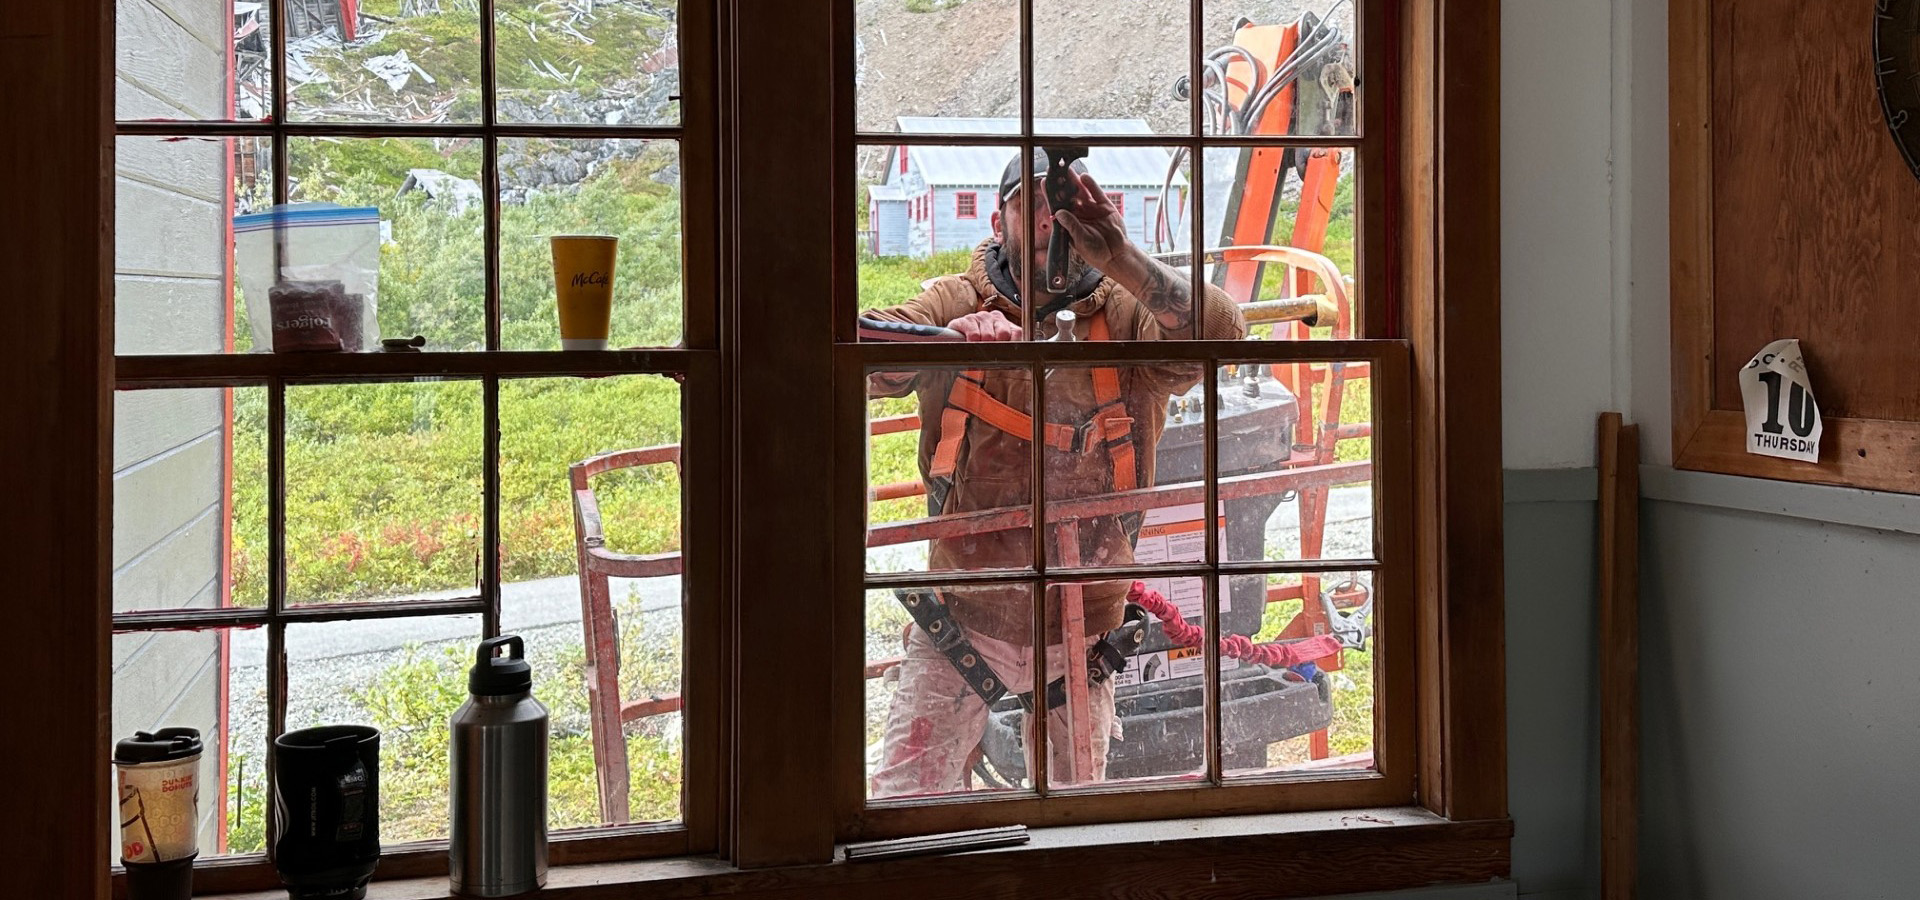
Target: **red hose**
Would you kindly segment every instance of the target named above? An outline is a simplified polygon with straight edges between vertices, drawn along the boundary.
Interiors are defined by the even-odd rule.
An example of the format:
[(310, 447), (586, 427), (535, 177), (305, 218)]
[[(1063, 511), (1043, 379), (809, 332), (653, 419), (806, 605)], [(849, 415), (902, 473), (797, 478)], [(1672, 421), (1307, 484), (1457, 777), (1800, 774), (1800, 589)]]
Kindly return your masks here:
[[(1341, 644), (1333, 635), (1316, 635), (1295, 641), (1255, 644), (1247, 636), (1234, 634), (1221, 639), (1221, 652), (1223, 656), (1272, 667), (1292, 666), (1332, 656), (1339, 652)], [(1204, 638), (1203, 629), (1188, 622), (1176, 607), (1157, 591), (1150, 590), (1141, 582), (1134, 582), (1128, 593), (1127, 599), (1144, 607), (1161, 622), (1163, 630), (1169, 638), (1181, 646), (1198, 648)]]

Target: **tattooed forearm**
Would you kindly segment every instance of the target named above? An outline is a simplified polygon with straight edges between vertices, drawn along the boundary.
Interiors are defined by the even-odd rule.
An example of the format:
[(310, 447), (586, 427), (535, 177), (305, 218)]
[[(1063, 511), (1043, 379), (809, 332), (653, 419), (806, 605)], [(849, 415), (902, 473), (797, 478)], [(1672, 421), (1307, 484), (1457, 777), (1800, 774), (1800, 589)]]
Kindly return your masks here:
[(1191, 321), (1194, 303), (1193, 287), (1188, 276), (1159, 261), (1147, 258), (1139, 285), (1125, 285), (1155, 316), (1164, 328), (1171, 329), (1185, 329)]

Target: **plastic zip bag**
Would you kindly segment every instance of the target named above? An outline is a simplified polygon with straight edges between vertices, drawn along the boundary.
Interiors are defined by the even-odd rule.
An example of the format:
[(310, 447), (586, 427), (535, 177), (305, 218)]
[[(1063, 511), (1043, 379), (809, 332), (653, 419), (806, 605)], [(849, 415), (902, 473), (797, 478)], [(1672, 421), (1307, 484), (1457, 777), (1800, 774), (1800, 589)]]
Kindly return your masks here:
[(256, 352), (355, 352), (379, 348), (377, 293), (381, 240), (379, 210), (373, 207), (345, 207), (324, 203), (278, 205), (265, 211), (234, 217), (236, 268)]

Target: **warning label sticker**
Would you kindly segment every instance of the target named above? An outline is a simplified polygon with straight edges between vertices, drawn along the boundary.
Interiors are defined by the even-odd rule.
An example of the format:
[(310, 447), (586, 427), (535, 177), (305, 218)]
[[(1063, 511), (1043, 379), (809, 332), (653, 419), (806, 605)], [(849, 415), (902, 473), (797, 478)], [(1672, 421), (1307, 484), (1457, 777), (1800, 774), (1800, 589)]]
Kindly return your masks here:
[[(1139, 654), (1131, 658), (1127, 667), (1113, 676), (1115, 685), (1120, 687), (1181, 677), (1204, 674), (1204, 658), (1198, 648), (1177, 647), (1166, 650)], [(1239, 660), (1223, 658), (1221, 662), (1224, 671), (1239, 666)]]
[[(1201, 503), (1151, 509), (1145, 513), (1135, 548), (1135, 561), (1140, 564), (1202, 562), (1205, 558), (1205, 527)], [(1202, 616), (1204, 597), (1201, 580), (1197, 578), (1156, 578), (1143, 580), (1146, 587), (1159, 592), (1177, 607), (1185, 618), (1196, 620)], [(1221, 613), (1231, 610), (1231, 598), (1223, 579), (1220, 593)], [(1215, 519), (1219, 543), (1225, 543), (1225, 516)]]

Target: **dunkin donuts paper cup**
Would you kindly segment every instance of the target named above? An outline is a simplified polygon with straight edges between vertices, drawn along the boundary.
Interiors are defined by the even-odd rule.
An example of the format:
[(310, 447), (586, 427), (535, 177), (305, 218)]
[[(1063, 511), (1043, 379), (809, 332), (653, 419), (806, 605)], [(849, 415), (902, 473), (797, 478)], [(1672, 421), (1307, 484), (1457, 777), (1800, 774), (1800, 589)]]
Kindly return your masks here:
[(566, 350), (603, 350), (608, 348), (615, 264), (617, 257), (617, 238), (612, 236), (584, 235), (558, 235), (550, 237), (556, 280), (556, 291), (562, 348)]
[(191, 896), (191, 865), (198, 852), (198, 771), (203, 749), (198, 731), (191, 728), (164, 728), (153, 733), (141, 732), (116, 744), (114, 762), (118, 775), (121, 858), (128, 871), (129, 900), (184, 900)]

